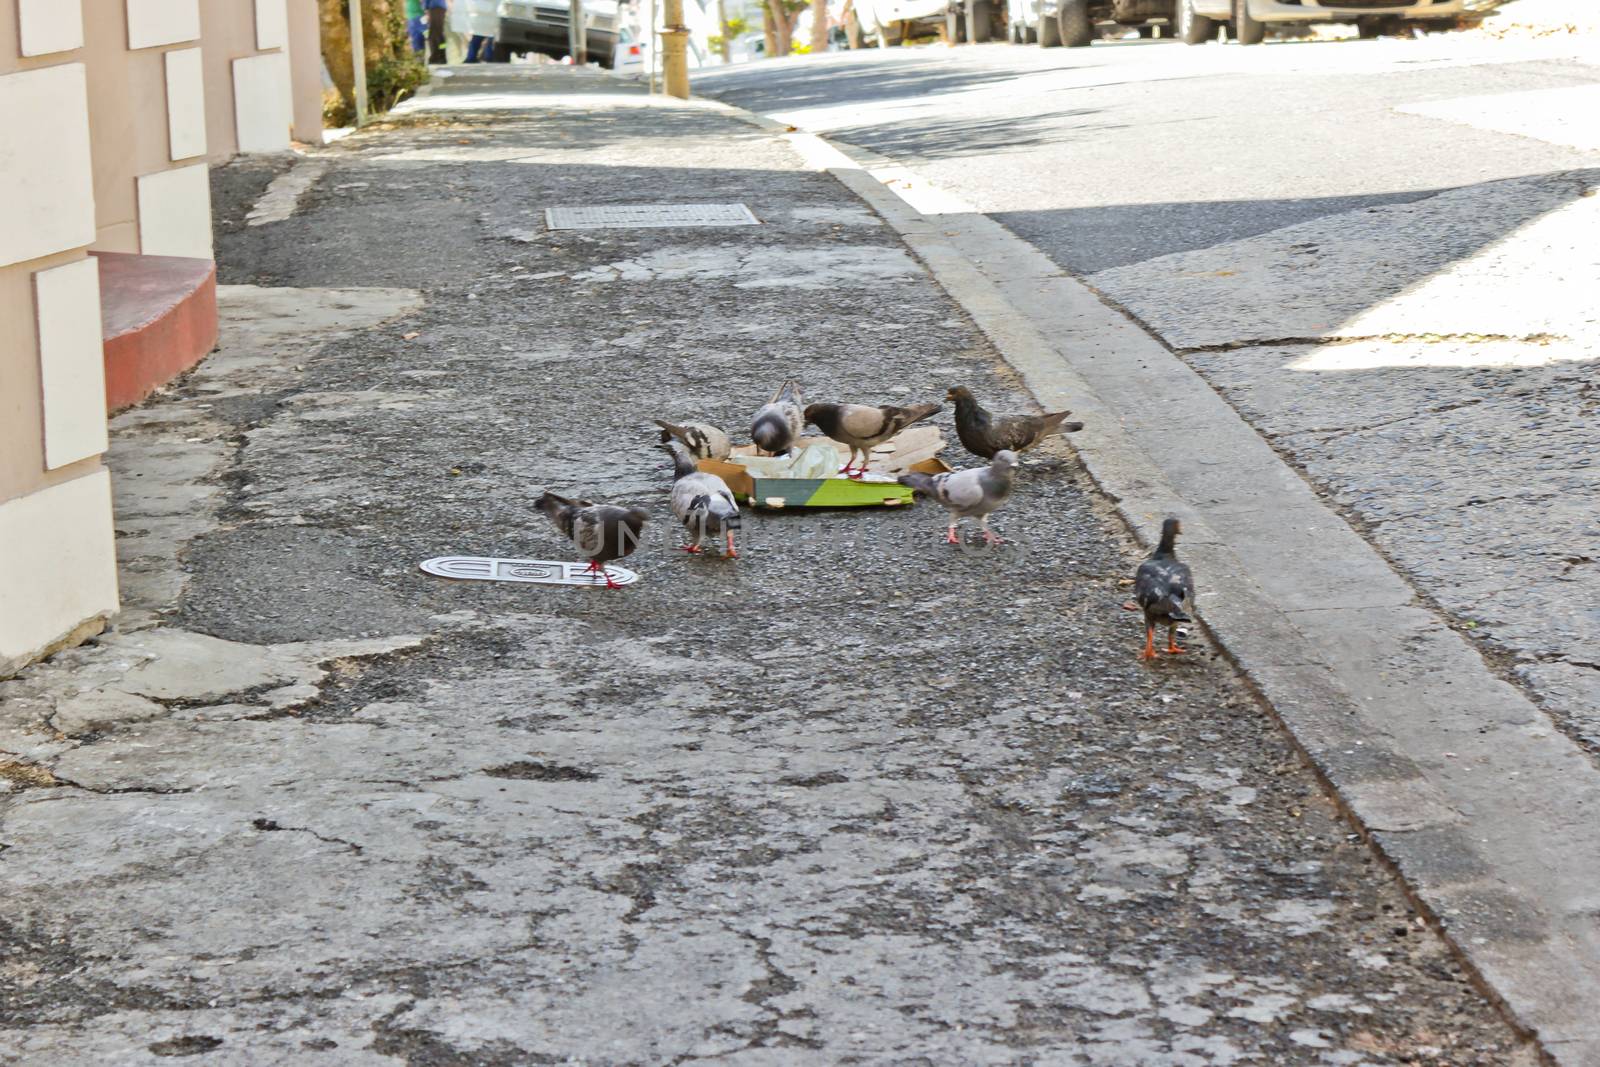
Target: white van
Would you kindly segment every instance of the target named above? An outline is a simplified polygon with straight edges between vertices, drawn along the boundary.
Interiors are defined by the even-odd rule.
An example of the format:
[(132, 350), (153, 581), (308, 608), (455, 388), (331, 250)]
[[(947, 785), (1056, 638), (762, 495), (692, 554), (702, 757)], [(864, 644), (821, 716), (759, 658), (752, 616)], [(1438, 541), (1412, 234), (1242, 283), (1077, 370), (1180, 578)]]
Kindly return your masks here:
[(916, 36), (934, 32), (946, 22), (946, 13), (950, 6), (949, 0), (854, 0), (851, 16), (856, 24), (849, 28), (853, 39), (883, 47), (899, 43), (903, 36)]

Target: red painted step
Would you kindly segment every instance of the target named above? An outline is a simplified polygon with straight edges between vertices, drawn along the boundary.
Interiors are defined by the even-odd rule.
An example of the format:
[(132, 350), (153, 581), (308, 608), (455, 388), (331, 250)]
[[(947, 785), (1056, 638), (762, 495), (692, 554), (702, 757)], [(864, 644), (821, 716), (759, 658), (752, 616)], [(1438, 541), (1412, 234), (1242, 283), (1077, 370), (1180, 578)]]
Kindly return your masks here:
[(162, 385), (196, 365), (215, 347), (218, 334), (215, 264), (207, 259), (96, 252), (99, 261), (108, 413), (137, 404)]

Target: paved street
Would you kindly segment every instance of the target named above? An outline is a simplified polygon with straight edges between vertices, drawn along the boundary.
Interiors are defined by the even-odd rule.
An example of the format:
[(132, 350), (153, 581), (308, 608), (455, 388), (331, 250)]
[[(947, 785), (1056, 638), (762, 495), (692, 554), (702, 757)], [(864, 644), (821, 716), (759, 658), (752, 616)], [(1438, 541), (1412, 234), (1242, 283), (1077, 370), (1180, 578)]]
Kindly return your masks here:
[[(1227, 1064), (1533, 1064), (1521, 1043), (1335, 806), (1239, 675), (1196, 634), (1187, 659), (1138, 664), (1138, 622), (1119, 608), (1139, 552), (1063, 443), (1039, 450), (995, 524), (1013, 549), (948, 549), (934, 510), (749, 515), (739, 562), (674, 553), (651, 417), (704, 417), (736, 430), (787, 374), (818, 398), (923, 400), (960, 381), (1007, 410), (1029, 401), (986, 339), (871, 209), (772, 135), (704, 106), (647, 106), (639, 93), (586, 74), (502, 72), (454, 79), (409, 116), (321, 152), (308, 194), (279, 222), (243, 224), (284, 161), (238, 162), (216, 174), (224, 346), (171, 394), (115, 419), (112, 456), (128, 610), (117, 630), (0, 688), (0, 1061), (151, 1063), (182, 1055), (246, 1064)], [(416, 561), (451, 552), (556, 558), (571, 554), (531, 505), (543, 487), (647, 507), (653, 515), (636, 585), (620, 593), (446, 582), (417, 573)], [(765, 224), (745, 230), (545, 230), (547, 205), (742, 200)]]
[(1471, 34), (1412, 40), (1275, 43), (1258, 49), (1126, 41), (1073, 51), (996, 45), (859, 52), (706, 74), (698, 86), (731, 102), (889, 157), (972, 209), (989, 214), (1142, 322), (1205, 378), (1482, 649), (1496, 669), (1527, 689), (1575, 740), (1600, 757), (1600, 552), (1599, 380), (1600, 314), (1592, 294), (1600, 269), (1600, 73), (1592, 37), (1496, 43)]

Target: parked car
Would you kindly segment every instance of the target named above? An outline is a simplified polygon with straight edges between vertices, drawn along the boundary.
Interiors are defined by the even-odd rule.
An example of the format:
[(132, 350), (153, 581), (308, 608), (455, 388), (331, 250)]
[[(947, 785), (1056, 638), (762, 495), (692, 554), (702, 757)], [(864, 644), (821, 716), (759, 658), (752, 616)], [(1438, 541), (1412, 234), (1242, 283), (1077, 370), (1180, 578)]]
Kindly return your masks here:
[(1040, 0), (1006, 0), (1007, 37), (1013, 44), (1032, 44), (1038, 41), (1039, 8)]
[(1230, 25), (1233, 38), (1245, 45), (1261, 43), (1269, 29), (1284, 30), (1319, 23), (1355, 23), (1361, 37), (1371, 38), (1398, 31), (1409, 25), (1435, 24), (1442, 28), (1479, 19), (1501, 0), (1177, 0), (1177, 35), (1188, 44), (1200, 44), (1215, 37), (1222, 24)]
[(877, 47), (884, 47), (898, 43), (905, 37), (934, 32), (945, 24), (951, 0), (854, 0), (849, 17), (854, 24), (846, 28), (852, 38)]
[[(501, 61), (530, 52), (560, 58), (571, 52), (569, 33), (570, 18), (568, 0), (501, 0), (498, 7), (499, 27), (495, 42), (495, 60)], [(583, 0), (582, 8), (588, 59), (610, 69), (615, 64), (619, 25), (618, 0)]]
[(1035, 34), (1040, 47), (1086, 47), (1105, 31), (1115, 34), (1131, 29), (1138, 29), (1141, 36), (1153, 36), (1157, 27), (1172, 25), (1175, 20), (1177, 0), (1039, 0)]
[(949, 0), (945, 18), (945, 39), (951, 43), (973, 42), (980, 43), (1008, 36), (1009, 12), (1007, 0)]

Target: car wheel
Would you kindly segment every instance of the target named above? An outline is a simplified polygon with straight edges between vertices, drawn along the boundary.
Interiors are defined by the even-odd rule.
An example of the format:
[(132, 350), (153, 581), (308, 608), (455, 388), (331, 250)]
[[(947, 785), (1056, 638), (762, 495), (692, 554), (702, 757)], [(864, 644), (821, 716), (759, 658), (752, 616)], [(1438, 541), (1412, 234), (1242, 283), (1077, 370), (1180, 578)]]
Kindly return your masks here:
[(1094, 25), (1088, 15), (1088, 0), (1060, 0), (1057, 18), (1057, 26), (1061, 44), (1069, 48), (1089, 46), (1094, 38)]
[(1205, 43), (1215, 37), (1217, 29), (1216, 23), (1210, 18), (1198, 15), (1194, 13), (1192, 0), (1177, 0), (1177, 36), (1187, 45), (1197, 45)]
[(1037, 42), (1041, 48), (1051, 48), (1060, 46), (1062, 42), (1059, 33), (1059, 28), (1054, 16), (1047, 16), (1041, 13), (1039, 20), (1037, 32)]
[(1233, 22), (1234, 36), (1240, 45), (1255, 45), (1261, 43), (1265, 36), (1265, 25), (1249, 13), (1249, 0), (1233, 0)]
[(966, 39), (973, 43), (985, 43), (993, 39), (994, 7), (990, 0), (965, 0)]

